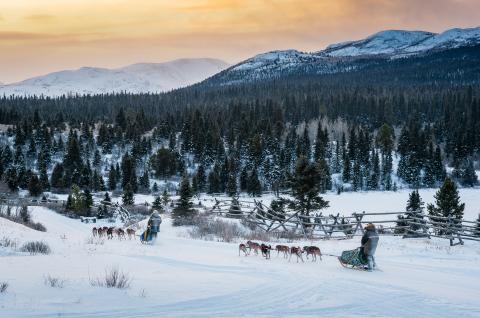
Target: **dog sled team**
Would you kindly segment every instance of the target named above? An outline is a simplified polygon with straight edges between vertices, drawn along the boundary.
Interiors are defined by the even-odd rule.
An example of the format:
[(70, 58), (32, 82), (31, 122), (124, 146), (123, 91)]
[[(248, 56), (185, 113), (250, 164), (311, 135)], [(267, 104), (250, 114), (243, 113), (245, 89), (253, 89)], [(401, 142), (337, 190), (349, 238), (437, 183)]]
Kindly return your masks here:
[[(322, 260), (322, 255), (319, 247), (315, 246), (305, 246), (302, 248), (298, 246), (294, 246), (290, 247), (285, 245), (277, 245), (274, 249), (277, 253), (277, 258), (281, 254), (285, 259), (288, 258), (290, 262), (293, 255), (294, 257), (295, 255), (297, 263), (300, 261), (304, 262), (303, 254), (305, 254), (308, 261), (310, 255), (312, 258), (312, 262), (317, 260), (317, 255), (320, 260)], [(272, 249), (271, 245), (261, 244), (251, 241), (246, 241), (248, 242), (239, 244), (239, 257), (242, 253), (246, 256), (250, 255), (252, 252), (256, 255), (258, 255), (260, 251), (262, 255), (265, 259), (270, 259)]]
[(94, 237), (112, 239), (113, 239), (115, 235), (119, 240), (123, 240), (127, 238), (131, 240), (135, 235), (135, 230), (130, 228), (125, 229), (113, 227), (108, 227), (104, 226), (106, 227), (93, 227), (92, 232), (92, 236)]
[[(361, 240), (361, 246), (356, 249), (342, 252), (341, 256), (337, 256), (328, 254), (325, 255), (337, 257), (341, 265), (347, 268), (371, 271), (376, 270), (375, 254), (379, 239), (379, 237), (374, 224), (370, 223), (365, 228), (365, 232)], [(307, 260), (311, 255), (312, 262), (317, 260), (317, 256), (322, 261), (322, 254), (319, 247), (315, 246), (305, 246), (302, 248), (299, 246), (294, 246), (290, 247), (285, 245), (276, 245), (277, 257), (281, 254), (286, 259), (287, 257), (290, 263), (292, 257), (295, 256), (298, 264), (299, 260), (304, 261), (303, 256), (305, 253)], [(249, 255), (253, 252), (256, 256), (261, 252), (262, 256), (269, 260), (270, 257), (271, 245), (261, 244), (250, 241), (246, 241), (248, 242), (239, 244), (239, 256), (243, 253), (245, 257)]]

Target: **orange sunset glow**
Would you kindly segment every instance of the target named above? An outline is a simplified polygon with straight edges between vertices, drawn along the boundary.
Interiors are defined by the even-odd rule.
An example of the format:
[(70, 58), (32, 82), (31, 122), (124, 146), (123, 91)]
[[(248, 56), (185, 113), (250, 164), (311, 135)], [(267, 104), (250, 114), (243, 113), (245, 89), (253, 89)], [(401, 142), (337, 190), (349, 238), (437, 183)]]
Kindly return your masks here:
[(0, 6), (0, 81), (8, 83), (58, 70), (85, 66), (116, 67), (138, 62), (159, 62), (185, 57), (209, 57), (222, 59), (232, 64), (263, 51), (293, 48), (305, 51), (317, 51), (332, 43), (360, 38), (383, 29), (419, 29), (437, 32), (453, 27), (470, 27), (479, 25), (480, 13), (478, 0), (407, 0), (403, 1), (379, 0), (197, 0), (170, 1), (159, 0), (2, 0)]

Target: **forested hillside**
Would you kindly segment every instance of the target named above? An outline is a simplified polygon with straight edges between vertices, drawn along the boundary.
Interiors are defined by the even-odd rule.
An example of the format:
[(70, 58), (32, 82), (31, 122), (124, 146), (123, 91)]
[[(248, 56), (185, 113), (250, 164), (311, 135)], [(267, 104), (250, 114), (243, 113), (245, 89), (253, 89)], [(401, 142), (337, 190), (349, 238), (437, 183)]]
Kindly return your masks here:
[(462, 186), (474, 186), (477, 181), (475, 169), (480, 141), (480, 46), (445, 51), (414, 57), (389, 60), (375, 58), (355, 61), (356, 68), (333, 74), (316, 74), (300, 71), (274, 79), (239, 83), (223, 82), (228, 70), (198, 85), (159, 95), (142, 94), (136, 95), (123, 94), (50, 98), (3, 97), (0, 101), (0, 122), (6, 126), (2, 139), (1, 170), (2, 178), (13, 191), (29, 188), (33, 194), (50, 189), (66, 192), (74, 184), (90, 191), (124, 189), (127, 185), (135, 192), (159, 191), (160, 180), (176, 180), (186, 173), (195, 192), (226, 193), (233, 196), (242, 190), (257, 196), (264, 191), (288, 191), (290, 176), (298, 159), (303, 156), (316, 168), (314, 177), (321, 180), (321, 191), (395, 190), (398, 186), (421, 187), (436, 187), (445, 177), (448, 171)]

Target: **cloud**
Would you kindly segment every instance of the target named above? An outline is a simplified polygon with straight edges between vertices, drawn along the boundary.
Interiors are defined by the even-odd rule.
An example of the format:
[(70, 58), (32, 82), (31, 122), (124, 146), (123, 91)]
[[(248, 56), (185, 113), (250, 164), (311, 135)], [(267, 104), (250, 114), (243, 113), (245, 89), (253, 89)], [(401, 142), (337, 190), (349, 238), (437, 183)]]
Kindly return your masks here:
[(31, 14), (33, 15), (28, 15), (23, 18), (26, 20), (36, 22), (47, 22), (52, 21), (56, 18), (55, 17), (54, 15), (46, 14)]
[(29, 40), (40, 40), (52, 38), (52, 35), (38, 33), (22, 32), (18, 32), (14, 31), (8, 32), (9, 31), (5, 32), (0, 32), (0, 41), (5, 40), (16, 40), (20, 41)]

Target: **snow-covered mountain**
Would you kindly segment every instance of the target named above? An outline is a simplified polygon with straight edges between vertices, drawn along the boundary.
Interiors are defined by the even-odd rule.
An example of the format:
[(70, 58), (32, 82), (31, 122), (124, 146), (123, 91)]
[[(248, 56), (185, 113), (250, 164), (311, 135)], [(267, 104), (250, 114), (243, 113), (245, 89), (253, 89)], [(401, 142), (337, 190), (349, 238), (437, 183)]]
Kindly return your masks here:
[(180, 59), (164, 63), (145, 63), (135, 64), (120, 68), (114, 69), (83, 67), (77, 70), (66, 70), (28, 79), (21, 82), (0, 86), (0, 95), (33, 95), (58, 96), (72, 94), (97, 94), (117, 92), (142, 93), (148, 93), (163, 92), (197, 83), (223, 70), (229, 66), (226, 62), (216, 59), (201, 58), (203, 59)]
[(480, 26), (479, 28), (457, 29), (451, 29), (439, 34), (429, 32), (419, 31), (390, 30), (379, 32), (370, 36), (363, 40), (347, 42), (330, 45), (323, 51), (318, 52), (318, 54), (329, 56), (343, 57), (348, 56), (377, 55), (381, 54), (394, 55), (418, 53), (436, 49), (448, 49), (477, 44), (480, 44)]
[(211, 84), (230, 84), (249, 81), (276, 78), (291, 74), (323, 74), (349, 71), (364, 67), (370, 62), (378, 61), (378, 59), (387, 60), (399, 57), (408, 57), (462, 47), (480, 45), (480, 27), (465, 29), (451, 29), (439, 34), (421, 31), (388, 30), (379, 32), (361, 40), (332, 44), (322, 51), (307, 53), (295, 50), (273, 51), (257, 55), (234, 66), (222, 72), (205, 82)]

